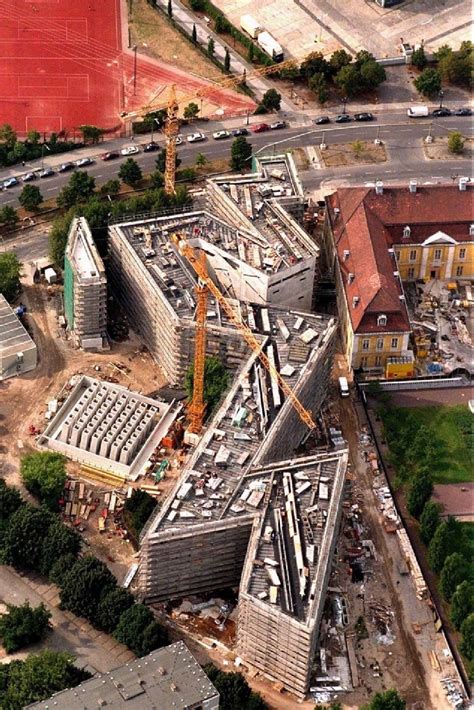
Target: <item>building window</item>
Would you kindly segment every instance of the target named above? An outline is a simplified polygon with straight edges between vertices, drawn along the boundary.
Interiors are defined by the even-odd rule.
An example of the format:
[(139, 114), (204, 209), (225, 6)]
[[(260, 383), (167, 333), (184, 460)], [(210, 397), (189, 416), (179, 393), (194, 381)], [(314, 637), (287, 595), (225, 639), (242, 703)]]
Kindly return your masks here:
[(400, 257), (401, 255), (400, 251), (395, 251), (396, 260), (399, 261), (400, 261)]
[(416, 261), (417, 256), (417, 252), (416, 250), (412, 250), (410, 251), (410, 255), (409, 257), (410, 261)]
[(441, 258), (442, 254), (442, 250), (440, 249), (436, 249), (434, 253), (434, 260), (439, 261)]
[(465, 248), (461, 248), (459, 251), (459, 259), (465, 259), (466, 254), (466, 250)]
[(370, 343), (369, 339), (364, 339), (362, 342), (362, 349), (366, 351), (370, 349), (369, 348)]
[(456, 270), (456, 276), (462, 276), (463, 274), (463, 266), (458, 266)]
[(382, 338), (378, 338), (377, 341), (377, 350), (383, 350), (384, 344), (384, 339)]
[(380, 326), (386, 326), (387, 324), (387, 316), (385, 315), (379, 315), (377, 319), (377, 325)]
[(363, 356), (362, 358), (361, 356), (360, 365), (362, 367), (367, 367), (368, 362), (368, 358), (367, 356)]
[(380, 367), (382, 364), (382, 358), (379, 354), (375, 359), (375, 365), (376, 367)]
[(411, 279), (414, 278), (414, 269), (413, 267), (409, 267), (407, 273), (407, 278)]
[(393, 349), (397, 349), (398, 347), (398, 339), (399, 338), (395, 337), (391, 339), (391, 348)]

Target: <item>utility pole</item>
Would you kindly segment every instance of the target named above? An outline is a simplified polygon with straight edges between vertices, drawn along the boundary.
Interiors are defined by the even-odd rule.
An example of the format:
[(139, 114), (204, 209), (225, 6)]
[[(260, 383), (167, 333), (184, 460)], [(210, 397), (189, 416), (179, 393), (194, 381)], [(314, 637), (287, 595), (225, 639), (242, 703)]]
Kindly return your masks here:
[(134, 45), (133, 49), (134, 55), (134, 63), (133, 84), (133, 91), (134, 97), (136, 94), (137, 72), (137, 49), (138, 49), (137, 45)]
[(443, 106), (443, 103), (444, 91), (441, 89), (439, 92), (439, 99), (440, 101), (439, 106), (440, 110)]

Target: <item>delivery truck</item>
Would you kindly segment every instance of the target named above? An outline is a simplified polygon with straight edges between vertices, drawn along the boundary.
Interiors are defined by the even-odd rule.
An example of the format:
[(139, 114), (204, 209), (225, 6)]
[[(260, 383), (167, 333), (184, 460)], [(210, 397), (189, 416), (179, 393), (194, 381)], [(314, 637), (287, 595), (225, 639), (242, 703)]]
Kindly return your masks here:
[(421, 117), (428, 117), (429, 115), (429, 111), (427, 106), (411, 106), (407, 111), (407, 115), (410, 117), (416, 118)]
[(257, 41), (258, 45), (276, 62), (283, 62), (284, 54), (283, 50), (281, 46), (272, 36), (269, 32), (263, 31), (258, 34)]
[(258, 35), (263, 29), (255, 19), (249, 14), (246, 14), (240, 17), (240, 25), (243, 30), (253, 39), (257, 39)]

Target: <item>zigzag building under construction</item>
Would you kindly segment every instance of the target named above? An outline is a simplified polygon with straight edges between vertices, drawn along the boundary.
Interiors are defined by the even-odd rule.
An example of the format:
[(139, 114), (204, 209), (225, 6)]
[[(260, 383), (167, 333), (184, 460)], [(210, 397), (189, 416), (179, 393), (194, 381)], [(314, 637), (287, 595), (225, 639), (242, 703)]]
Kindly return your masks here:
[[(129, 318), (172, 383), (180, 384), (192, 358), (196, 331), (195, 273), (172, 237), (177, 233), (199, 254), (205, 253), (207, 272), (232, 307), (232, 319), (216, 298), (209, 297), (207, 316), (207, 355), (216, 354), (233, 374), (233, 381), (197, 443), (170, 495), (142, 533), (138, 579), (141, 596), (149, 604), (239, 586), (237, 652), (243, 660), (302, 697), (307, 693), (339, 524), (347, 455), (345, 449), (300, 457), (296, 451), (309, 431), (276, 376), (261, 366), (260, 350), (315, 420), (325, 397), (333, 358), (337, 328), (335, 318), (311, 312), (319, 249), (301, 226), (305, 201), (291, 159), (278, 156), (258, 163), (254, 175), (224, 176), (209, 183), (195, 210), (178, 214), (110, 226), (109, 255), (111, 278)], [(257, 349), (249, 347), (236, 324), (247, 323), (258, 343)]]

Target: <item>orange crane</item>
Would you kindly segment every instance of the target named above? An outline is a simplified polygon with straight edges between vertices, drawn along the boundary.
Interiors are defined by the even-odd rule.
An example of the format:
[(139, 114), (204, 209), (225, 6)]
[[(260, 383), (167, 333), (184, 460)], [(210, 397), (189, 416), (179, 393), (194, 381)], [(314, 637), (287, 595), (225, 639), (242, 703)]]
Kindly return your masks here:
[(207, 274), (205, 253), (201, 252), (199, 264), (200, 272), (204, 275), (199, 278), (195, 291), (197, 296), (196, 321), (195, 352), (194, 357), (193, 388), (193, 393), (192, 400), (188, 407), (188, 414), (190, 422), (188, 431), (195, 434), (199, 434), (202, 428), (206, 406), (204, 398), (204, 383), (206, 348), (206, 329), (207, 307), (208, 289), (206, 284)]
[[(196, 251), (187, 241), (183, 234), (176, 233), (171, 236), (172, 241), (177, 245), (180, 254), (184, 256), (195, 271), (201, 282), (216, 299), (230, 320), (239, 331), (253, 352), (257, 353), (258, 357), (265, 368), (277, 381), (282, 391), (289, 400), (301, 419), (310, 430), (314, 430), (316, 425), (309, 411), (305, 408), (291, 388), (273, 365), (262, 349), (262, 345), (252, 332), (237, 316), (233, 308), (208, 275), (204, 260), (197, 255)], [(201, 358), (200, 366), (204, 373), (205, 351), (205, 344), (198, 357), (198, 347), (196, 342), (195, 355), (195, 374), (197, 357)], [(197, 329), (197, 340), (199, 337), (200, 325)], [(201, 382), (203, 388), (204, 377)], [(195, 395), (193, 389), (193, 401)], [(201, 396), (203, 397), (203, 390)]]
[[(169, 91), (167, 99), (159, 98), (159, 94), (155, 94), (145, 106), (129, 112), (122, 112), (120, 116), (122, 120), (142, 119), (148, 114), (155, 111), (167, 109), (167, 116), (164, 130), (166, 137), (166, 154), (164, 184), (165, 190), (168, 195), (175, 194), (176, 154), (176, 141), (179, 130), (179, 120), (178, 116), (179, 106), (176, 94), (176, 84), (169, 86)], [(214, 92), (216, 88), (227, 88), (232, 89), (245, 83), (247, 79), (259, 76), (264, 76), (297, 66), (296, 60), (291, 59), (280, 63), (256, 69), (241, 76), (228, 76), (221, 80), (205, 86), (181, 97), (179, 102), (183, 104), (198, 99), (203, 99)]]

